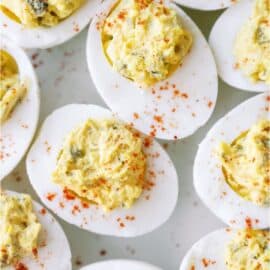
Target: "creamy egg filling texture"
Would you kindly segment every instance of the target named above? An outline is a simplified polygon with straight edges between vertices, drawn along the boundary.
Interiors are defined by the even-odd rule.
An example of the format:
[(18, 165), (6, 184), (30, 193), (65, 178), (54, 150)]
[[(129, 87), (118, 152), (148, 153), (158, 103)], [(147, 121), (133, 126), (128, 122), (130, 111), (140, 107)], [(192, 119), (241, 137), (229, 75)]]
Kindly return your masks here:
[(148, 86), (157, 82), (165, 79), (182, 63), (183, 59), (191, 48), (192, 42), (191, 34), (184, 29), (180, 21), (178, 16), (174, 10), (166, 7), (162, 4), (149, 0), (122, 0), (113, 8), (104, 23), (102, 30), (102, 37), (104, 53), (113, 68), (125, 77), (142, 85)]
[(27, 89), (24, 83), (20, 82), (19, 73), (18, 69), (17, 64), (11, 55), (4, 51), (0, 49), (0, 123), (2, 123), (8, 119), (11, 113), (14, 109), (20, 100), (25, 96)]
[(235, 238), (231, 240), (231, 241), (227, 247), (225, 261), (226, 259), (226, 265), (228, 270), (270, 270), (270, 234), (269, 230), (253, 230), (249, 229), (247, 230), (239, 230)]
[(267, 83), (265, 84), (270, 84), (270, 0), (256, 0), (252, 16), (247, 23), (246, 23), (237, 37), (234, 49), (234, 53), (236, 60), (236, 67), (242, 70), (244, 74), (248, 76), (253, 82), (263, 81)]
[(257, 205), (266, 206), (270, 205), (270, 120), (262, 120), (257, 123), (249, 130), (241, 134), (230, 144), (222, 142), (220, 146), (219, 152), (225, 177), (227, 182), (235, 192), (236, 192), (245, 199), (251, 201)]
[(1, 0), (1, 8), (4, 13), (10, 17), (23, 25), (27, 27), (35, 27), (40, 26), (49, 27), (57, 25), (60, 22), (68, 17), (83, 4), (86, 0)]
[(41, 229), (41, 224), (39, 223), (35, 214), (33, 211), (32, 201), (29, 195), (22, 195), (20, 198), (15, 196), (7, 195), (2, 192), (0, 195), (0, 268), (17, 262), (22, 258), (26, 256), (36, 256), (38, 243), (38, 239)]
[(71, 132), (66, 138), (57, 160), (57, 164), (52, 176), (54, 182), (71, 191), (81, 198), (101, 206), (105, 211), (109, 211), (115, 208), (120, 207), (130, 208), (141, 195), (143, 188), (146, 165), (146, 158), (142, 148), (142, 139), (129, 127), (114, 120), (103, 120), (97, 121), (90, 119)]

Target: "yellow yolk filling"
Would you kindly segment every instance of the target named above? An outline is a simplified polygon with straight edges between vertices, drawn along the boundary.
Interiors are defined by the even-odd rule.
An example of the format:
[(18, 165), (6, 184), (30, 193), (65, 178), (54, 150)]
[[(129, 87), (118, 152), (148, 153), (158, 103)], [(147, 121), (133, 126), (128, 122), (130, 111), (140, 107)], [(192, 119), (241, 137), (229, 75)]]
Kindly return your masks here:
[(237, 37), (234, 49), (234, 53), (236, 60), (236, 67), (240, 69), (247, 76), (254, 82), (258, 82), (262, 81), (270, 85), (270, 0), (256, 0), (252, 16), (247, 23), (246, 23)]
[(5, 122), (9, 117), (11, 113), (15, 108), (18, 103), (25, 95), (27, 90), (25, 85), (22, 83), (20, 81), (18, 68), (16, 63), (12, 56), (11, 56), (6, 52), (0, 49), (0, 123)]
[(0, 193), (0, 268), (17, 262), (17, 261), (26, 256), (35, 255), (37, 250), (39, 234), (41, 230), (41, 225), (38, 221), (33, 209), (31, 197), (27, 195), (23, 195), (22, 197), (18, 197), (7, 195), (3, 193)]
[(25, 26), (30, 28), (39, 26), (50, 27), (57, 25), (57, 24), (68, 17), (73, 13), (80, 7), (81, 7), (86, 0), (2, 0), (0, 5), (3, 12), (10, 17)]
[(113, 8), (104, 23), (102, 31), (103, 48), (106, 56), (109, 62), (115, 70), (125, 77), (142, 85), (148, 86), (165, 79), (182, 63), (184, 58), (190, 49), (192, 44), (192, 39), (191, 34), (184, 29), (180, 21), (178, 16), (174, 10), (166, 7), (162, 4), (149, 0), (122, 0)]
[(232, 187), (232, 189), (245, 199), (262, 206), (266, 206), (270, 205), (270, 176), (269, 172), (270, 168), (270, 120), (262, 120), (256, 124), (249, 130), (241, 134), (231, 144), (221, 143), (219, 151), (223, 169), (227, 183)]
[(73, 192), (81, 198), (101, 206), (106, 211), (112, 210), (118, 207), (130, 208), (141, 195), (143, 188), (146, 165), (146, 158), (142, 149), (142, 139), (135, 134), (131, 128), (121, 123), (111, 120), (105, 120), (97, 121), (90, 119), (71, 132), (66, 138), (58, 157), (56, 168), (52, 176), (54, 182)]
[(226, 251), (226, 255), (225, 259), (227, 268), (229, 270), (269, 270), (270, 264), (270, 234), (269, 230), (252, 230), (239, 230), (236, 236), (229, 244)]

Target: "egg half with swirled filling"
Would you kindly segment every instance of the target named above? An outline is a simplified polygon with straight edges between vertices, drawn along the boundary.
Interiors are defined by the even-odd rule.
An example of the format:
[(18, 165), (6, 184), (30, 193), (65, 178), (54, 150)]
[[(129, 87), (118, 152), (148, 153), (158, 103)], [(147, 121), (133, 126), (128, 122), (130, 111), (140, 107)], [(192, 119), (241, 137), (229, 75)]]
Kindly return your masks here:
[(174, 140), (189, 136), (207, 121), (214, 109), (217, 92), (217, 77), (215, 63), (208, 45), (200, 31), (192, 21), (179, 7), (168, 1), (140, 0), (110, 0), (103, 4), (90, 25), (87, 43), (87, 54), (88, 66), (93, 80), (100, 94), (111, 109), (119, 114), (125, 121), (133, 123), (136, 128), (146, 134), (160, 138)]
[(239, 228), (247, 227), (258, 228), (268, 228), (270, 225), (269, 214), (270, 216), (270, 182), (269, 173), (270, 163), (269, 159), (270, 125), (269, 113), (270, 105), (270, 97), (266, 94), (262, 94), (254, 97), (239, 105), (234, 109), (222, 118), (214, 125), (200, 145), (195, 161), (194, 168), (194, 183), (196, 191), (206, 205), (220, 218), (226, 223), (231, 226)]
[(63, 107), (53, 112), (44, 122), (37, 139), (33, 145), (27, 157), (27, 170), (31, 183), (43, 202), (59, 216), (68, 222), (76, 225), (81, 228), (101, 234), (129, 237), (145, 234), (157, 228), (169, 218), (176, 204), (178, 195), (178, 184), (176, 172), (171, 160), (161, 146), (151, 138), (144, 136), (130, 126), (120, 121), (113, 113), (99, 106), (91, 105), (74, 104)]
[(90, 20), (101, 0), (0, 0), (0, 16), (1, 20), (0, 31), (9, 38), (22, 47), (31, 48), (49, 48), (60, 44), (70, 39), (83, 30)]
[(209, 41), (216, 59), (219, 75), (224, 81), (230, 85), (243, 90), (259, 92), (266, 91), (270, 89), (270, 5), (270, 0), (243, 0), (233, 6), (223, 13), (214, 25), (210, 35)]
[(21, 269), (33, 269), (37, 270), (46, 269), (52, 269), (67, 270), (71, 269), (71, 254), (68, 242), (64, 233), (60, 226), (47, 210), (37, 203), (33, 201), (29, 195), (0, 190), (0, 267), (2, 270)]
[(270, 252), (270, 234), (269, 230), (251, 230), (253, 229), (238, 230), (227, 228), (225, 229), (221, 229), (211, 233), (204, 237), (192, 246), (181, 263), (180, 270), (202, 270), (206, 269), (213, 270), (269, 270)]
[(0, 137), (1, 144), (0, 147), (0, 181), (14, 169), (25, 153), (30, 143), (35, 132), (39, 116), (39, 88), (35, 73), (31, 63), (24, 51), (2, 36), (1, 35), (0, 56), (0, 130), (1, 128)]

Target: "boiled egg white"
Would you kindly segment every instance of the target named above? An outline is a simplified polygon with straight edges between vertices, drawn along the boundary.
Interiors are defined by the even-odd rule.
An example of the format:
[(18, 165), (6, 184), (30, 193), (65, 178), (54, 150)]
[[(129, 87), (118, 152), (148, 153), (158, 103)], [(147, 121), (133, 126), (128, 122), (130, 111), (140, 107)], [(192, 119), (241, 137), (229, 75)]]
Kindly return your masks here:
[(214, 125), (200, 145), (195, 159), (194, 168), (194, 184), (196, 191), (201, 199), (212, 212), (224, 222), (230, 226), (240, 228), (248, 227), (259, 228), (266, 228), (270, 227), (270, 206), (263, 207), (255, 204), (242, 198), (228, 185), (222, 172), (220, 159), (217, 152), (219, 145), (222, 141), (229, 143), (239, 136), (241, 132), (248, 130), (261, 119), (269, 119), (270, 97), (265, 94), (261, 94), (251, 98), (238, 106), (222, 118)]
[[(20, 46), (24, 48), (38, 48), (42, 49), (49, 48), (59, 45), (69, 40), (82, 31), (87, 25), (90, 21), (96, 10), (98, 6), (103, 0), (86, 0), (84, 4), (76, 11), (70, 16), (58, 24), (52, 27), (45, 27), (27, 28), (21, 24), (10, 18), (2, 12), (0, 10), (0, 32), (16, 43)], [(2, 1), (0, 0), (0, 6)]]
[(237, 36), (245, 24), (248, 20), (252, 13), (253, 7), (255, 1), (251, 0), (242, 0), (236, 4), (225, 11), (219, 18), (216, 22), (211, 31), (209, 39), (210, 46), (212, 47), (214, 55), (216, 60), (219, 76), (228, 84), (239, 89), (244, 90), (250, 91), (259, 92), (265, 91), (270, 89), (264, 82), (259, 82), (255, 83), (251, 82), (249, 78), (243, 74), (241, 70), (235, 68), (235, 63), (236, 61), (233, 52), (236, 39)]
[(199, 29), (191, 19), (176, 5), (168, 1), (164, 1), (164, 5), (175, 10), (179, 16), (182, 23), (185, 29), (190, 32), (193, 37), (193, 44), (191, 50), (185, 57), (181, 66), (165, 80), (155, 84), (148, 88), (140, 86), (112, 69), (103, 52), (102, 39), (100, 26), (110, 11), (117, 1), (111, 0), (105, 2), (97, 13), (90, 25), (87, 42), (87, 59), (90, 72), (95, 85), (98, 91), (111, 110), (119, 114), (119, 116), (127, 122), (132, 123), (139, 130), (144, 133), (158, 138), (172, 140), (183, 138), (192, 134), (199, 128), (205, 124), (211, 115), (215, 106), (218, 88), (217, 75), (214, 59), (206, 41)]
[(235, 4), (238, 0), (197, 0), (174, 0), (176, 3), (193, 9), (204, 10), (214, 10), (223, 9), (230, 6), (230, 5)]
[(179, 270), (203, 270), (207, 269), (212, 270), (226, 270), (228, 269), (225, 262), (225, 257), (227, 245), (232, 241), (237, 234), (237, 230), (229, 228), (224, 228), (213, 232), (207, 235), (197, 242), (191, 248), (187, 253), (182, 262)]
[[(52, 173), (56, 166), (57, 157), (63, 143), (64, 139), (69, 132), (88, 119), (110, 119), (114, 118), (114, 114), (107, 109), (94, 105), (73, 104), (65, 106), (53, 112), (44, 122), (37, 138), (28, 154), (26, 162), (28, 176), (33, 187), (45, 205), (60, 217), (72, 224), (76, 225), (81, 228), (100, 234), (127, 237), (132, 237), (150, 232), (158, 227), (168, 219), (174, 210), (177, 201), (178, 193), (178, 183), (177, 174), (172, 162), (164, 150), (157, 142), (153, 141), (143, 148), (147, 158), (146, 178), (153, 182), (154, 186), (149, 190), (145, 190), (135, 204), (129, 209), (117, 209), (107, 213), (102, 209), (94, 205), (84, 206), (80, 199), (76, 198), (71, 200), (64, 195), (62, 188), (58, 185), (52, 182)], [(131, 221), (128, 217), (132, 217)]]
[(5, 51), (13, 57), (17, 63), (19, 71), (20, 80), (26, 84), (27, 88), (26, 94), (20, 103), (16, 105), (16, 106), (10, 117), (1, 125), (0, 140), (0, 181), (14, 169), (26, 152), (33, 138), (37, 125), (39, 117), (40, 100), (38, 83), (35, 72), (28, 57), (24, 51), (12, 42), (0, 35), (1, 42), (0, 45), (0, 49)]
[(157, 270), (161, 270), (161, 269), (146, 263), (138, 261), (124, 260), (112, 260), (108, 261), (98, 262), (84, 267), (79, 270), (109, 270), (107, 269), (114, 270)]
[[(22, 265), (20, 269), (39, 270), (49, 269), (68, 270), (72, 270), (71, 257), (71, 253), (68, 241), (63, 230), (54, 217), (43, 207), (39, 204), (33, 200), (33, 208), (34, 212), (37, 216), (38, 220), (42, 227), (41, 232), (39, 238), (39, 246), (37, 252), (37, 258), (26, 257), (19, 261)], [(23, 194), (10, 191), (4, 191), (7, 195), (20, 197)], [(7, 266), (1, 270), (12, 270), (15, 268), (12, 266)]]

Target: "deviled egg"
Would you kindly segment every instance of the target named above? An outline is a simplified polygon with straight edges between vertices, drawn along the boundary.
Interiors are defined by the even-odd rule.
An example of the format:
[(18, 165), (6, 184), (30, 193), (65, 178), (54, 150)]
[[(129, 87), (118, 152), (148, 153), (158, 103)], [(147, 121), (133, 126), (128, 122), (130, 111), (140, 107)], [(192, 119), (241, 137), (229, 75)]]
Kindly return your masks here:
[(199, 0), (174, 0), (176, 3), (193, 9), (204, 10), (216, 10), (223, 9), (232, 5), (236, 3), (239, 0), (203, 0), (205, 1)]
[(108, 110), (95, 105), (74, 104), (65, 106), (53, 112), (45, 121), (34, 144), (28, 154), (26, 162), (28, 174), (32, 185), (43, 202), (59, 216), (68, 222), (90, 231), (101, 234), (127, 237), (131, 237), (147, 233), (157, 228), (169, 218), (176, 204), (178, 195), (178, 181), (176, 171), (169, 157), (160, 145), (151, 138), (145, 137), (128, 125), (122, 122)]
[(71, 254), (69, 244), (63, 231), (57, 222), (48, 211), (37, 203), (33, 201), (29, 195), (1, 190), (0, 195), (0, 269), (4, 270), (21, 269), (37, 270), (48, 269), (71, 270)]
[(12, 40), (20, 46), (26, 48), (49, 48), (60, 44), (70, 39), (83, 30), (90, 21), (97, 7), (102, 1), (100, 0), (0, 0), (0, 18), (1, 22), (0, 27), (0, 32)]
[(109, 269), (120, 270), (127, 270), (125, 269), (132, 270), (161, 270), (161, 269), (146, 263), (138, 261), (124, 260), (112, 260), (108, 261), (98, 262), (84, 267), (79, 270), (105, 270)]
[(127, 122), (132, 123), (136, 128), (144, 133), (154, 137), (173, 140), (183, 138), (190, 135), (206, 122), (212, 113), (215, 105), (217, 93), (217, 75), (214, 60), (208, 45), (201, 32), (193, 22), (179, 7), (168, 1), (142, 0), (144, 1), (128, 0), (115, 1), (110, 0), (104, 3), (90, 25), (87, 43), (87, 57), (89, 69), (93, 80), (99, 92), (108, 106)]
[(223, 13), (215, 24), (211, 32), (209, 41), (214, 53), (216, 59), (219, 75), (226, 83), (239, 89), (258, 92), (265, 91), (270, 89), (270, 29), (269, 25), (270, 19), (270, 0), (243, 0), (233, 6)]
[(270, 225), (270, 198), (269, 159), (270, 121), (269, 117), (270, 101), (270, 97), (265, 94), (260, 94), (250, 99), (239, 105), (216, 123), (207, 135), (200, 145), (195, 161), (194, 168), (194, 183), (196, 191), (206, 205), (220, 218), (227, 224), (233, 227), (244, 228), (242, 227), (263, 228), (268, 228)]
[(33, 68), (30, 61), (24, 51), (2, 36), (1, 35), (0, 60), (0, 127), (1, 131), (0, 138), (0, 181), (8, 174), (10, 173), (19, 162), (27, 150), (30, 143), (35, 132), (39, 116), (39, 107), (40, 103), (38, 82)]
[(180, 267), (180, 270), (203, 270), (207, 269), (212, 270), (238, 270), (242, 269), (249, 270), (269, 270), (270, 252), (270, 234), (269, 230), (253, 230), (249, 229), (243, 230), (238, 230), (229, 228), (225, 228), (209, 234), (196, 243), (192, 247), (185, 257)]

